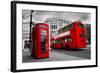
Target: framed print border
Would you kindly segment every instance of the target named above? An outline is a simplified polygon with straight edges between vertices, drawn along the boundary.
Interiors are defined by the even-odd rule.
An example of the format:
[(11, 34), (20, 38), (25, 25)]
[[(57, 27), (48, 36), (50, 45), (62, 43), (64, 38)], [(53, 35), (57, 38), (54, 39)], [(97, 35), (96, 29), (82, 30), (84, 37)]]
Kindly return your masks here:
[[(51, 3), (38, 2), (34, 2), (20, 1), (12, 1), (11, 4), (11, 71), (14, 72), (30, 71), (34, 71), (47, 70), (61, 69), (65, 69), (80, 68), (93, 67), (97, 67), (98, 65), (98, 54), (97, 56), (98, 46), (97, 48), (98, 44), (97, 42), (98, 38), (97, 36), (98, 34), (97, 28), (98, 26), (98, 7), (97, 6), (83, 5), (79, 5), (69, 4), (65, 4)], [(96, 43), (95, 48), (96, 46), (96, 51), (95, 55), (96, 53), (95, 57), (96, 55), (95, 60), (96, 60), (95, 63), (96, 61), (95, 65), (91, 65), (79, 66), (65, 67), (59, 67), (45, 68), (31, 69), (27, 69), (17, 70), (16, 66), (17, 68), (17, 60), (16, 56), (17, 58), (16, 51), (17, 53), (16, 49), (17, 51), (16, 46), (17, 48), (16, 44), (17, 44), (16, 38), (17, 40), (16, 36), (17, 30), (16, 32), (17, 26), (17, 19), (16, 21), (17, 17), (17, 14), (16, 16), (17, 12), (17, 4), (26, 4), (33, 5), (31, 4), (37, 5), (41, 5), (52, 6), (67, 7), (72, 7), (87, 8), (92, 8), (96, 9), (96, 16), (95, 14), (96, 21), (95, 19), (96, 23), (96, 31), (95, 29), (96, 35), (95, 34), (96, 38), (95, 43), (96, 41), (95, 45)]]

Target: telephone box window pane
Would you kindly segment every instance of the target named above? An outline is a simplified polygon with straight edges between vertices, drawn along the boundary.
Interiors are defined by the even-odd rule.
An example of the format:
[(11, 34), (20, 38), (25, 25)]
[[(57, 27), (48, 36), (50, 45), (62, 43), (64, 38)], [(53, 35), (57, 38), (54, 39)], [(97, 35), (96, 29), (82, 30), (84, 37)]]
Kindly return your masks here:
[(46, 43), (47, 31), (43, 30), (41, 32), (41, 49), (43, 53), (46, 52)]

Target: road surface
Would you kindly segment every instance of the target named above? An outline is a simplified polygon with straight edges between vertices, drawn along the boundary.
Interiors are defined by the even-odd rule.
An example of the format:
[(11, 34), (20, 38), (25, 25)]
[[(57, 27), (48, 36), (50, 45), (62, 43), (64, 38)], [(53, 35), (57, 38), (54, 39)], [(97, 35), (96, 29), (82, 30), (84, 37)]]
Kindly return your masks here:
[(89, 45), (86, 46), (88, 47), (78, 50), (67, 50), (57, 49), (53, 49), (50, 51), (50, 55), (49, 58), (40, 59), (36, 59), (30, 56), (29, 52), (24, 50), (23, 51), (23, 58), (22, 56), (23, 60), (22, 58), (23, 63), (34, 62), (40, 62), (53, 61), (63, 61), (74, 60), (78, 60), (91, 59), (91, 46)]

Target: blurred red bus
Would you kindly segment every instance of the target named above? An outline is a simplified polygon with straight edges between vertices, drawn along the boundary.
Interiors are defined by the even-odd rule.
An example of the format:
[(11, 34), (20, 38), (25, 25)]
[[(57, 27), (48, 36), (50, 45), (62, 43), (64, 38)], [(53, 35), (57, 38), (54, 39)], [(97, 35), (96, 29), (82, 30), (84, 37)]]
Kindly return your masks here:
[(51, 46), (53, 47), (51, 48), (57, 48), (61, 49), (62, 48), (67, 49), (68, 48), (73, 49), (86, 48), (86, 33), (84, 25), (79, 21), (76, 21), (58, 30), (58, 35), (54, 37), (55, 39), (51, 42), (53, 42)]

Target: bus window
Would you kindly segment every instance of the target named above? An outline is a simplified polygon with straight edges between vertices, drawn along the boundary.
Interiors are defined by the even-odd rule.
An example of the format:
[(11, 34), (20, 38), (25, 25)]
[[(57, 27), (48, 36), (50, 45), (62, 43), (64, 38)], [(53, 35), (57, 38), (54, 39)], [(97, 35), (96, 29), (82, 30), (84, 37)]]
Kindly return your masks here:
[(84, 34), (80, 34), (80, 37), (83, 38), (84, 38)]
[(71, 25), (68, 25), (69, 29), (72, 29), (73, 28), (73, 24), (69, 24)]
[(59, 40), (55, 40), (54, 44), (55, 43), (59, 43)]
[(57, 32), (62, 33), (64, 31), (61, 29)]
[(68, 27), (64, 27), (64, 31), (68, 31), (69, 30)]
[(69, 41), (67, 42), (72, 42), (72, 39), (70, 38), (66, 39)]
[(79, 28), (84, 28), (84, 25), (80, 23), (78, 25)]
[(52, 42), (55, 43), (55, 40)]

